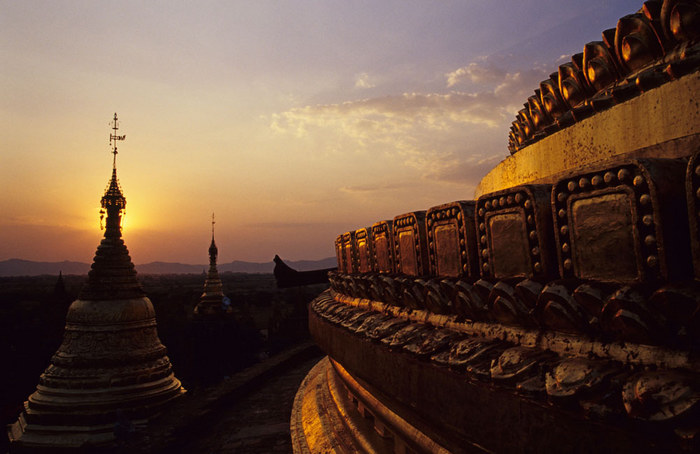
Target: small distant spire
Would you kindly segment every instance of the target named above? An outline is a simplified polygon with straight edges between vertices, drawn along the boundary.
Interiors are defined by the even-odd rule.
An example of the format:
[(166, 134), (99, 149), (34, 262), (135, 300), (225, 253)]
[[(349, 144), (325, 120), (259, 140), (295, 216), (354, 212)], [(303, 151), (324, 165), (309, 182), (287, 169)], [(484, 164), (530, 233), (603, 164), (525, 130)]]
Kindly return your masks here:
[(212, 237), (211, 244), (209, 248), (209, 261), (210, 263), (209, 270), (206, 276), (204, 287), (204, 292), (194, 310), (195, 314), (200, 315), (211, 315), (231, 312), (231, 308), (223, 303), (225, 295), (223, 293), (223, 286), (217, 270), (217, 263), (218, 249), (215, 243), (214, 233), (215, 219), (214, 213), (212, 213), (211, 221)]
[(218, 254), (218, 249), (215, 243), (214, 233), (214, 229), (215, 221), (214, 213), (212, 213), (212, 222), (211, 220), (212, 228), (212, 237), (211, 244), (209, 249), (210, 263), (210, 267), (216, 267), (216, 262)]
[(59, 270), (59, 275), (54, 287), (54, 294), (62, 296), (66, 294), (66, 291), (64, 281), (62, 274), (62, 270)]

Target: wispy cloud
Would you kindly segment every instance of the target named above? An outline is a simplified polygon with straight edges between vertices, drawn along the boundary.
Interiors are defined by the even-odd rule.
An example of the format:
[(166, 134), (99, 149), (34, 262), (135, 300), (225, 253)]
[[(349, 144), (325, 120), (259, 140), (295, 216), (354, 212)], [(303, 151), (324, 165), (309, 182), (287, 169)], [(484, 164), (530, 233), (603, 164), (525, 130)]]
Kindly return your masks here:
[[(0, 226), (14, 226), (31, 228), (32, 227), (42, 228), (47, 227), (55, 227), (69, 229), (73, 229), (77, 231), (88, 230), (90, 228), (79, 227), (64, 221), (71, 218), (61, 212), (61, 215), (56, 215), (49, 217), (39, 215), (31, 214), (9, 215), (0, 220)], [(77, 220), (91, 226), (90, 222), (93, 221), (91, 225), (95, 225), (99, 221), (82, 217)]]
[(404, 182), (406, 183), (398, 183), (366, 185), (361, 185), (345, 186), (340, 188), (340, 191), (350, 194), (365, 194), (377, 192), (383, 192), (402, 189), (413, 186), (415, 183)]
[(476, 153), (472, 155), (467, 155), (453, 156), (452, 159), (446, 159), (432, 163), (427, 169), (426, 178), (434, 179), (442, 181), (455, 182), (459, 182), (468, 181), (475, 182), (481, 179), (485, 174), (502, 160), (503, 156), (487, 156)]
[[(333, 104), (311, 105), (292, 109), (273, 115), (270, 122), (272, 129), (283, 134), (291, 134), (301, 139), (313, 140), (314, 144), (327, 143), (328, 148), (345, 153), (370, 152), (397, 158), (406, 166), (419, 170), (424, 178), (452, 181), (484, 175), (486, 166), (492, 166), (506, 155), (507, 128), (524, 101), (545, 76), (545, 69), (535, 68), (510, 73), (484, 58), (446, 74), (447, 86), (456, 88), (467, 82), (481, 84), (480, 90), (452, 90), (446, 93), (408, 93), (363, 99)], [(343, 191), (356, 192), (363, 189), (358, 187), (347, 188)]]
[(358, 88), (371, 88), (375, 87), (375, 83), (374, 85), (370, 80), (369, 74), (365, 72), (363, 72), (356, 77), (355, 87)]
[(457, 69), (444, 75), (447, 79), (447, 86), (452, 87), (461, 83), (467, 80), (473, 83), (481, 84), (486, 83), (501, 82), (507, 73), (504, 69), (500, 68), (480, 62), (473, 62), (465, 66)]
[(344, 224), (336, 222), (278, 222), (272, 221), (270, 222), (263, 222), (243, 224), (243, 227), (259, 229), (292, 230), (312, 230), (321, 227), (333, 227), (344, 226)]
[(452, 92), (447, 94), (429, 93), (406, 93), (399, 95), (379, 97), (341, 103), (300, 107), (272, 116), (272, 128), (280, 132), (293, 133), (299, 136), (306, 135), (313, 128), (333, 128), (360, 139), (371, 137), (381, 141), (381, 135), (409, 131), (416, 127), (439, 131), (444, 130), (459, 124), (479, 124), (493, 127), (505, 116), (498, 105), (502, 103), (497, 98), (494, 91), (477, 93)]

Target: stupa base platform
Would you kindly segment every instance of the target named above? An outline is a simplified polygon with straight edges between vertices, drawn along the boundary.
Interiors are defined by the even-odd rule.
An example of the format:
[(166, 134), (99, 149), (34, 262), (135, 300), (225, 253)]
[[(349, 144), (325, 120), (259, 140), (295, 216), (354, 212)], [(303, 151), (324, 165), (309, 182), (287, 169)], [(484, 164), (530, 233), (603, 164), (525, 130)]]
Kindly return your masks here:
[[(523, 383), (495, 380), (492, 360), (474, 362), (464, 370), (438, 363), (436, 355), (420, 355), (400, 347), (392, 347), (380, 337), (371, 338), (366, 331), (349, 328), (348, 317), (333, 318), (332, 312), (343, 305), (341, 296), (326, 292), (317, 298), (310, 306), (310, 329), (317, 344), (329, 355), (308, 374), (296, 397), (291, 422), (294, 453), (347, 452), (376, 452), (380, 453), (431, 452), (676, 452), (686, 448), (683, 434), (667, 425), (634, 420), (612, 408), (606, 413), (604, 401), (596, 403), (593, 395), (577, 395), (548, 398), (538, 375)], [(369, 310), (363, 319), (382, 317), (385, 323), (391, 322), (391, 316)], [(611, 390), (607, 399), (620, 401), (619, 390)], [(433, 333), (441, 330), (431, 326), (425, 326)], [(344, 312), (359, 314), (357, 308)]]
[[(8, 427), (8, 434), (11, 439), (17, 441), (21, 440), (21, 444), (15, 443), (12, 448), (13, 453), (33, 452), (50, 449), (51, 452), (111, 452), (119, 448), (119, 442), (115, 435), (115, 423), (73, 426), (63, 425), (39, 425), (28, 423), (23, 412), (16, 422)], [(129, 422), (135, 427), (147, 425), (147, 420), (133, 420)]]
[(292, 441), (295, 453), (353, 453), (362, 452), (385, 453), (393, 452), (400, 453), (426, 452), (443, 453), (447, 451), (376, 399), (339, 364), (326, 356), (311, 370), (300, 387), (293, 406), (291, 422)]

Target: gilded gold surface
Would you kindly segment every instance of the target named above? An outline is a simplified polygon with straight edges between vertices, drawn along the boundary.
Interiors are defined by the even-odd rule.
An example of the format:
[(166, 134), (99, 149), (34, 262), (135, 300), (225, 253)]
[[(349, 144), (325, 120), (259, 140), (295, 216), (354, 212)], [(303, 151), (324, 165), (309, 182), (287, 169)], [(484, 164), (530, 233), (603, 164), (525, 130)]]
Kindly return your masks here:
[(330, 359), (331, 364), (342, 380), (348, 387), (349, 390), (362, 401), (364, 405), (371, 409), (375, 417), (383, 421), (399, 437), (405, 440), (409, 440), (425, 452), (440, 454), (450, 454), (447, 450), (435, 442), (388, 408), (377, 399), (353, 378), (351, 374), (346, 370), (336, 361)]
[[(520, 150), (500, 163), (481, 180), (475, 192), (475, 198), (488, 193), (523, 184), (534, 183), (553, 183), (572, 169), (599, 164), (614, 159), (629, 157), (633, 151), (635, 157), (659, 157), (676, 158), (690, 155), (700, 142), (700, 107), (695, 97), (688, 94), (700, 92), (700, 73), (696, 72), (675, 81), (670, 82), (619, 105), (576, 123), (537, 142)], [(673, 146), (653, 147), (677, 139)]]
[(401, 260), (402, 272), (409, 275), (414, 275), (418, 274), (416, 253), (415, 246), (415, 238), (414, 231), (410, 228), (399, 231), (398, 235), (399, 241), (399, 247)]
[(293, 448), (296, 453), (327, 453), (348, 454), (360, 452), (369, 453), (388, 453), (386, 444), (373, 433), (372, 429), (351, 404), (346, 391), (337, 381), (334, 371), (327, 356), (312, 369), (302, 383), (296, 396), (291, 417), (291, 432)]
[[(291, 420), (291, 429), (293, 446), (296, 453), (329, 453), (348, 454), (355, 453), (384, 454), (403, 452), (407, 445), (418, 447), (420, 452), (448, 454), (448, 452), (402, 418), (390, 410), (365, 389), (338, 363), (326, 356), (311, 370), (300, 387), (294, 402)], [(366, 418), (358, 409), (350, 395), (354, 397), (365, 413), (371, 414), (373, 418)]]

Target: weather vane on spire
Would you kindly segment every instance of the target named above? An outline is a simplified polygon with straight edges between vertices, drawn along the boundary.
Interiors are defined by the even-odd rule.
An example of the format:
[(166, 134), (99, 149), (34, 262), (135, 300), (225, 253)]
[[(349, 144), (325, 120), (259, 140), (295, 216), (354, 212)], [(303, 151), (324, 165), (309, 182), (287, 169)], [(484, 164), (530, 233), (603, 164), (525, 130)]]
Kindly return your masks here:
[(117, 178), (116, 165), (117, 141), (125, 140), (125, 135), (119, 136), (117, 132), (119, 128), (117, 114), (115, 112), (112, 125), (114, 133), (110, 135), (110, 146), (114, 146), (112, 152), (114, 155), (112, 176), (104, 195), (101, 200), (100, 223), (102, 229), (102, 220), (107, 213), (107, 231), (104, 235), (121, 235), (121, 223), (122, 217), (125, 213), (126, 200), (123, 195)]
[(117, 149), (117, 141), (122, 141), (126, 139), (126, 135), (116, 135), (119, 128), (118, 124), (118, 120), (117, 113), (115, 112), (112, 125), (113, 134), (110, 134), (110, 146), (114, 146), (112, 152), (114, 156), (113, 161), (113, 168), (116, 168), (116, 156), (118, 152)]

